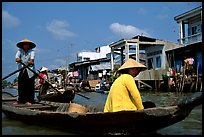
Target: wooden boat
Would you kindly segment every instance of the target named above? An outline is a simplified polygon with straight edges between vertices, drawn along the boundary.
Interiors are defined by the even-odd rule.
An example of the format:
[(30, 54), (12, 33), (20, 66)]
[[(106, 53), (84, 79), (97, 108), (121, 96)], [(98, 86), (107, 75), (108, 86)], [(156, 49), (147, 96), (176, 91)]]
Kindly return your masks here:
[[(143, 135), (156, 132), (158, 130), (164, 128), (181, 121), (187, 117), (190, 113), (193, 108), (201, 104), (202, 104), (202, 92), (195, 92), (190, 96), (179, 103), (171, 106), (159, 106), (152, 108), (148, 108), (143, 110), (131, 111), (107, 112), (103, 112), (103, 108), (99, 107), (95, 105), (81, 105), (77, 104), (71, 103), (64, 103), (45, 101), (41, 101), (29, 106), (23, 104), (19, 105), (13, 105), (15, 98), (9, 97), (5, 97), (2, 93), (2, 111), (6, 116), (27, 122), (31, 123), (51, 125), (55, 127), (60, 127), (69, 131), (76, 131), (78, 134), (80, 131), (84, 131), (83, 134), (92, 132), (98, 134), (122, 133), (141, 134)], [(74, 104), (74, 111), (69, 109), (73, 108), (73, 104)]]
[(48, 89), (47, 93), (45, 94), (38, 95), (37, 98), (40, 100), (50, 101), (57, 102), (67, 103), (68, 102), (72, 102), (75, 96), (75, 91), (73, 89), (69, 89), (63, 90), (65, 89), (61, 90), (57, 90), (60, 92), (56, 92), (56, 91), (52, 89)]

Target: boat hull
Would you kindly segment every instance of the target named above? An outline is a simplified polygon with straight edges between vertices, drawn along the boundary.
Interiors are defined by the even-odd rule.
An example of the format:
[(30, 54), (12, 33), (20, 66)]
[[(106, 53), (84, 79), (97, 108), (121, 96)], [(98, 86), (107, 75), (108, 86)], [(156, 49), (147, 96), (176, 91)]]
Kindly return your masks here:
[(2, 112), (9, 117), (21, 120), (25, 122), (47, 125), (64, 129), (71, 131), (82, 131), (87, 132), (85, 131), (96, 133), (106, 134), (111, 133), (124, 133), (145, 134), (152, 133), (160, 129), (167, 127), (184, 119), (188, 116), (193, 108), (198, 105), (202, 103), (202, 96), (198, 96), (200, 97), (193, 98), (189, 101), (184, 101), (184, 103), (178, 105), (150, 108), (142, 110), (132, 111), (107, 112), (102, 112), (102, 108), (98, 108), (92, 105), (84, 105), (87, 109), (87, 113), (72, 113), (68, 112), (69, 107), (70, 103), (61, 103), (45, 101), (37, 102), (31, 106), (14, 106), (11, 101), (2, 102)]

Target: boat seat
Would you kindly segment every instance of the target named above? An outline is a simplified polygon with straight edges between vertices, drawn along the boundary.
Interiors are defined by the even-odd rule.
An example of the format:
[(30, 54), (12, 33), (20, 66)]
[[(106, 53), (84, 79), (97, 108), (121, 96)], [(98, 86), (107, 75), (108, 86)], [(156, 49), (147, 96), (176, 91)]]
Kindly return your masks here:
[(68, 110), (69, 104), (60, 104), (56, 111), (57, 112), (67, 112)]
[(88, 112), (103, 112), (103, 106), (99, 105), (84, 105), (88, 110)]
[(45, 109), (52, 108), (52, 106), (29, 106), (25, 108), (34, 109)]

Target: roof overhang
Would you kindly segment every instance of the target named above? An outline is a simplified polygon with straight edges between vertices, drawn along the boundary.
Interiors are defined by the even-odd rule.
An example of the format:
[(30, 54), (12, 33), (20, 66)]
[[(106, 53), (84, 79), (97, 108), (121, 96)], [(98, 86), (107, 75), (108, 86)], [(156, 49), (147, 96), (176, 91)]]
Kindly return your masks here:
[(198, 7), (184, 13), (174, 17), (174, 20), (178, 23), (182, 21), (187, 22), (188, 22), (189, 18), (191, 18), (197, 16), (201, 16), (202, 12), (202, 6), (201, 6), (199, 7)]

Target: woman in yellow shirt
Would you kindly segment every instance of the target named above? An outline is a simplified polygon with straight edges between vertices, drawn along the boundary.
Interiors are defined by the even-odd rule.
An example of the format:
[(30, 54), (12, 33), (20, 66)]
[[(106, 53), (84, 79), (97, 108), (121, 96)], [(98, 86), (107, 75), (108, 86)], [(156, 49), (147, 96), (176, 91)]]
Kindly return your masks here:
[(104, 108), (104, 112), (113, 112), (125, 110), (139, 110), (144, 109), (144, 106), (143, 106), (141, 97), (135, 82), (134, 77), (136, 77), (139, 73), (140, 72), (146, 69), (146, 66), (130, 58), (117, 70), (121, 75), (116, 79), (112, 85), (105, 104)]

